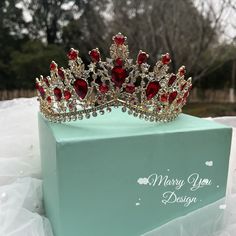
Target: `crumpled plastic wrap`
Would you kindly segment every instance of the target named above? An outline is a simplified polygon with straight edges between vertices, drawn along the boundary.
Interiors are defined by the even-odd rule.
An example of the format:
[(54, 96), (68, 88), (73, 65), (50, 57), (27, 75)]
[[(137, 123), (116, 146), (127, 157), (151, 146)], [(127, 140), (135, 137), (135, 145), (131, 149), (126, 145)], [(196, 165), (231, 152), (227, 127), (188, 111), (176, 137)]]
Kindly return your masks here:
[[(0, 236), (53, 236), (52, 230), (49, 221), (44, 215), (42, 203), (42, 187), (39, 148), (37, 118), (38, 104), (35, 97), (28, 99), (17, 99), (0, 102)], [(177, 218), (158, 228), (144, 234), (143, 236), (236, 236), (236, 130), (236, 117), (220, 117), (213, 120), (234, 127), (231, 152), (227, 192), (227, 197), (182, 217)]]

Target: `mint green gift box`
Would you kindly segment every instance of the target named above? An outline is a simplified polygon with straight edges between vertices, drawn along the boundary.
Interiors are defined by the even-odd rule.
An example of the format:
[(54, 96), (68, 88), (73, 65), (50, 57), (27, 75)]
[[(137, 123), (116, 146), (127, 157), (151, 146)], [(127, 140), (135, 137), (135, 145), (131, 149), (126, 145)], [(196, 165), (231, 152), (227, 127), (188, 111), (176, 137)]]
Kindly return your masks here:
[(147, 122), (124, 114), (119, 109), (115, 109), (111, 113), (91, 119), (62, 124), (50, 123), (39, 114), (40, 147), (42, 163), (44, 202), (46, 213), (52, 224), (55, 236), (136, 236), (144, 234), (164, 224), (173, 219), (205, 206), (218, 200), (225, 196), (232, 129), (214, 122), (182, 114), (173, 122), (161, 124)]

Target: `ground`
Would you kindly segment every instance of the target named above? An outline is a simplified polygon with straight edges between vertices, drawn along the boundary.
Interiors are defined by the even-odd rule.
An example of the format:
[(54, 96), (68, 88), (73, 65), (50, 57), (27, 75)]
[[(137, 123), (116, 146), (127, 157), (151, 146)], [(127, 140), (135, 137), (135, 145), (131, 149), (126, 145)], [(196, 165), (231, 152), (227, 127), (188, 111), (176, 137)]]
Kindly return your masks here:
[(184, 113), (200, 117), (210, 117), (229, 116), (236, 116), (236, 103), (188, 103), (183, 109), (183, 113)]

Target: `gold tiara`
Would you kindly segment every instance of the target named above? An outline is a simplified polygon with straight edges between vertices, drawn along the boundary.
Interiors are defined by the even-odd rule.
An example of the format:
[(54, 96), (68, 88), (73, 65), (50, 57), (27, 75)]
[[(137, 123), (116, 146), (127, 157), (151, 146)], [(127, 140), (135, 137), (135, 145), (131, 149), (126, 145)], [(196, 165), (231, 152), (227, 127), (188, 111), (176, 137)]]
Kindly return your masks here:
[(40, 112), (49, 120), (55, 122), (63, 122), (86, 118), (95, 117), (99, 114), (103, 115), (106, 111), (109, 112), (114, 108), (121, 107), (121, 110), (129, 114), (149, 121), (162, 122), (172, 121), (180, 114), (192, 87), (191, 77), (185, 80), (186, 71), (184, 66), (181, 66), (176, 74), (168, 73), (169, 65), (171, 59), (168, 53), (162, 55), (160, 59), (155, 65), (152, 71), (147, 63), (149, 55), (145, 52), (140, 50), (134, 64), (133, 60), (128, 58), (129, 54), (128, 45), (126, 44), (127, 38), (119, 32), (117, 35), (113, 36), (113, 42), (110, 48), (110, 54), (111, 58), (107, 58), (106, 61), (102, 61), (99, 49), (94, 49), (89, 52), (91, 63), (86, 67), (79, 56), (79, 51), (71, 48), (67, 55), (69, 60), (69, 68), (59, 67), (53, 60), (50, 65), (50, 76), (36, 78), (36, 88), (38, 92), (38, 99), (40, 103)]

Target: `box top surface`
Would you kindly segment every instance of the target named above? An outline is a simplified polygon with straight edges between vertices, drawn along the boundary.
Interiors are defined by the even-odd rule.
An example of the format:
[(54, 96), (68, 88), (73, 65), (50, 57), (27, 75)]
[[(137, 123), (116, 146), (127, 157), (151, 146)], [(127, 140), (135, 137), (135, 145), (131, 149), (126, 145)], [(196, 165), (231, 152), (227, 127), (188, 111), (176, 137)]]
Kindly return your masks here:
[(39, 112), (39, 119), (45, 122), (53, 134), (57, 142), (71, 142), (76, 141), (91, 140), (113, 138), (147, 135), (170, 133), (184, 132), (188, 132), (204, 130), (227, 129), (231, 129), (231, 128), (213, 121), (200, 118), (184, 114), (182, 114), (175, 120), (171, 122), (165, 123), (158, 123), (142, 120), (124, 113), (119, 109), (115, 109), (110, 113), (106, 113), (103, 115), (99, 115), (95, 118), (86, 119), (63, 123), (61, 124), (50, 122), (43, 118)]

